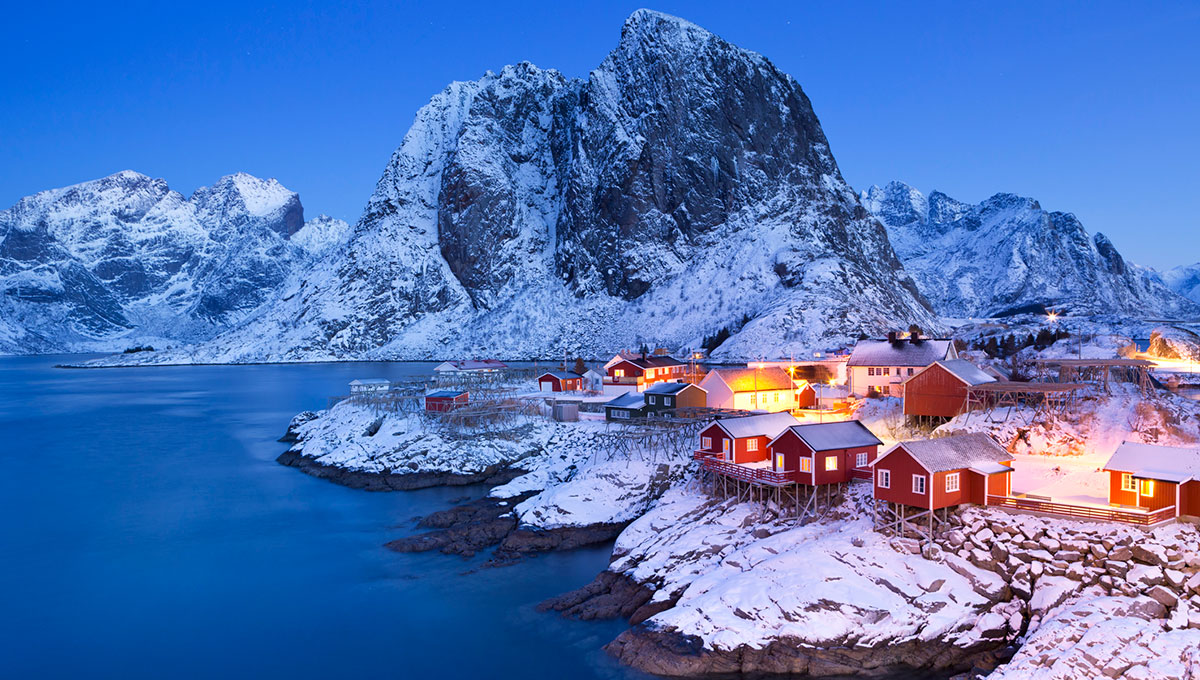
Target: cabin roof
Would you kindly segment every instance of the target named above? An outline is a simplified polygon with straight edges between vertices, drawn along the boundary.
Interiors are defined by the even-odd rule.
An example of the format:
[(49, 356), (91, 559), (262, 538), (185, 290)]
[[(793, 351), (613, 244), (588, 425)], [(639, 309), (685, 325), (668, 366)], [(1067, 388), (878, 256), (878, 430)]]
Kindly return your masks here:
[[(950, 359), (937, 361), (933, 365), (939, 366), (968, 386), (974, 386), (988, 383), (997, 382), (997, 379), (965, 359)], [(933, 366), (932, 365), (908, 378), (905, 382), (912, 380)]]
[(773, 413), (717, 420), (716, 423), (732, 437), (738, 439), (747, 437), (764, 436), (772, 440), (790, 426), (798, 425), (799, 421), (789, 413), (785, 412)]
[(659, 368), (684, 365), (684, 363), (669, 356), (649, 356), (643, 357), (639, 355), (632, 357), (621, 355), (621, 361), (624, 361), (643, 369), (652, 368)]
[(849, 387), (844, 385), (836, 385), (832, 386), (825, 384), (814, 384), (813, 387), (818, 398), (847, 398), (849, 395)]
[(620, 395), (605, 403), (606, 407), (637, 409), (645, 407), (643, 395), (636, 392), (629, 392)]
[(466, 390), (443, 389), (432, 392), (426, 395), (427, 398), (455, 398), (467, 394)]
[[(684, 390), (693, 385), (689, 383), (673, 383), (661, 382), (653, 385), (645, 390), (645, 393), (654, 394), (660, 394), (671, 395), (676, 394)], [(705, 390), (696, 386), (697, 389)]]
[(788, 428), (814, 451), (824, 451), (882, 445), (882, 441), (858, 420), (837, 422), (795, 425)]
[(916, 440), (898, 443), (877, 459), (874, 465), (881, 463), (885, 458), (896, 450), (903, 449), (930, 473), (963, 469), (989, 469), (988, 464), (1006, 462), (1012, 460), (1013, 456), (988, 435), (981, 433), (967, 433), (926, 440)]
[(920, 339), (915, 341), (907, 339), (892, 341), (886, 340), (866, 339), (857, 343), (847, 362), (848, 366), (910, 367), (927, 366), (936, 361), (945, 360), (951, 353), (951, 340)]
[(367, 378), (363, 379), (355, 379), (348, 384), (352, 385), (373, 385), (390, 384), (390, 380), (382, 378)]
[(583, 377), (582, 375), (572, 372), (566, 371), (548, 371), (539, 375), (539, 380), (548, 375), (557, 379), (566, 380), (579, 379)]
[(1133, 473), (1133, 477), (1176, 482), (1186, 481), (1193, 478), (1200, 479), (1200, 447), (1178, 447), (1139, 443), (1126, 441), (1120, 445), (1103, 468), (1105, 470)]
[(715, 369), (709, 375), (724, 382), (734, 392), (751, 392), (769, 390), (789, 390), (794, 388), (795, 384), (791, 376), (783, 369), (776, 366), (753, 369), (749, 368), (739, 369)]

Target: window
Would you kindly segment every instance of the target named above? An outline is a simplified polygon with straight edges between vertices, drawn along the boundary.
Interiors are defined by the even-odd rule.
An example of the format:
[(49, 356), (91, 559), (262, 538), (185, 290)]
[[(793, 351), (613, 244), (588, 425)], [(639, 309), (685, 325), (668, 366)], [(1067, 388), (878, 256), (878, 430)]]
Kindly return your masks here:
[(800, 471), (806, 473), (810, 473), (812, 470), (812, 459), (808, 457), (802, 457), (800, 460)]
[(1124, 491), (1137, 492), (1137, 487), (1135, 481), (1134, 481), (1131, 473), (1121, 473), (1121, 490)]
[(879, 386), (879, 390), (880, 394), (885, 395), (890, 395), (890, 386), (886, 385), (881, 385), (883, 386)]
[(878, 486), (885, 489), (890, 488), (890, 471), (885, 469), (880, 469), (878, 472)]
[(777, 404), (779, 402), (780, 396), (778, 392), (775, 392), (774, 395), (774, 400)]
[(856, 453), (856, 467), (861, 468), (867, 467), (868, 463), (868, 453)]
[(775, 471), (783, 471), (784, 467), (784, 455), (780, 453), (775, 455)]
[(825, 459), (825, 471), (836, 471), (838, 468), (838, 457), (835, 455), (831, 456), (827, 456)]
[(926, 493), (926, 479), (924, 475), (914, 474), (912, 477), (912, 493), (923, 495)]
[(890, 368), (882, 368), (882, 372), (881, 375), (886, 376), (890, 375)]
[(656, 398), (657, 397), (652, 395), (648, 397), (648, 403), (653, 405), (657, 404)]
[(619, 377), (624, 377), (625, 373), (624, 369), (614, 369), (614, 377), (621, 378)]
[(750, 393), (750, 401), (751, 405), (757, 405), (757, 393)]
[(868, 370), (868, 376), (875, 376), (877, 370), (873, 367), (869, 367)]
[(759, 442), (756, 438), (747, 439), (746, 448), (747, 451), (758, 451), (759, 447)]
[(653, 369), (647, 369), (645, 373), (647, 378), (653, 378), (655, 375), (655, 370)]
[(617, 409), (613, 411), (613, 417), (616, 419), (629, 419), (629, 411), (625, 410)]
[(914, 375), (914, 369), (912, 368), (908, 368), (907, 371), (907, 375), (910, 376)]
[(701, 437), (701, 448), (705, 450), (712, 450), (712, 441), (711, 437)]
[(947, 474), (945, 480), (945, 488), (946, 492), (956, 492), (960, 490), (960, 473), (955, 472)]
[(1139, 480), (1140, 486), (1139, 494), (1143, 496), (1155, 496), (1154, 480), (1144, 479), (1143, 480)]

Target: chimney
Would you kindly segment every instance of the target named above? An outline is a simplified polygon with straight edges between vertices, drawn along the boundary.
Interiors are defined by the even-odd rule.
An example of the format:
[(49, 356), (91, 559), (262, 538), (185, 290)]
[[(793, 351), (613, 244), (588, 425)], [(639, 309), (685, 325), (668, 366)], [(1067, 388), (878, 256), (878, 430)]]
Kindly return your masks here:
[(889, 331), (887, 335), (887, 339), (889, 343), (895, 343), (897, 340), (897, 332), (893, 331)]
[(919, 344), (922, 338), (920, 332), (915, 331), (910, 334), (910, 342), (913, 344)]

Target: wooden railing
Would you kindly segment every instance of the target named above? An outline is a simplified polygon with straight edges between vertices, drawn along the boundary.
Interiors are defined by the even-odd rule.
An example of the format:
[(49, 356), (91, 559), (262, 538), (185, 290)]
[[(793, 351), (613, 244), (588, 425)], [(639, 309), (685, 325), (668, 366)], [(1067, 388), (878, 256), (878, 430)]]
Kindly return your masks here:
[(713, 472), (732, 478), (753, 483), (775, 485), (783, 485), (790, 484), (795, 482), (793, 471), (777, 472), (769, 469), (755, 468), (728, 462), (714, 456), (712, 452), (696, 451), (695, 458), (702, 461), (705, 468)]
[(1153, 511), (1130, 510), (1115, 508), (1102, 508), (1090, 506), (1060, 503), (1008, 496), (995, 496), (989, 495), (986, 500), (988, 505), (1076, 518), (1103, 520), (1143, 526), (1150, 526), (1173, 519), (1175, 515), (1175, 507), (1171, 506)]

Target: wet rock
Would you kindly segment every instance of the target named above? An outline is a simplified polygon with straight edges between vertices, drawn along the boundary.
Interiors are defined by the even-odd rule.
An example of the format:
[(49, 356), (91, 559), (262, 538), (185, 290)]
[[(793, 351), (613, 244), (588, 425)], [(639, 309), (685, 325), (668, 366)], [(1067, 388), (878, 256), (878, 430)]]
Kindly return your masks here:
[(522, 469), (505, 465), (493, 465), (477, 473), (465, 474), (442, 472), (399, 472), (389, 471), (377, 473), (349, 470), (324, 464), (299, 452), (288, 450), (275, 459), (280, 464), (295, 468), (311, 476), (352, 488), (370, 491), (397, 491), (421, 489), (439, 486), (458, 486), (474, 484), (496, 485), (505, 483), (525, 473)]
[(544, 601), (538, 605), (538, 611), (556, 611), (567, 617), (583, 620), (621, 618), (628, 619), (633, 623), (640, 623), (654, 614), (667, 609), (672, 605), (672, 601), (650, 603), (655, 593), (653, 589), (638, 583), (626, 575), (604, 570), (593, 581), (584, 587)]

